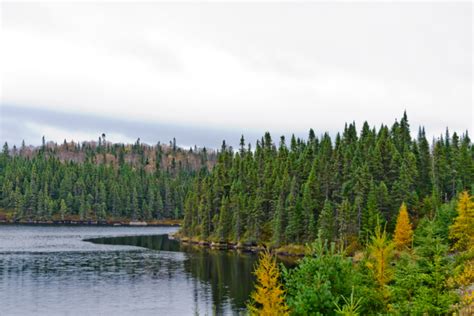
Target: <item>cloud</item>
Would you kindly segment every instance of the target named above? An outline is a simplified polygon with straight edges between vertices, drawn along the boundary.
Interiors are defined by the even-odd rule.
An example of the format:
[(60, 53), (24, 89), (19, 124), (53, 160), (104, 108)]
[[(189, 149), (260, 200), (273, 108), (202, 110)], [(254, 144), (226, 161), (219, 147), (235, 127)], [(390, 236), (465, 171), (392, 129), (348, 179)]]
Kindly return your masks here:
[[(120, 122), (124, 121), (143, 122), (144, 126), (163, 123), (203, 131), (240, 131), (254, 135), (267, 130), (277, 133), (305, 133), (310, 127), (321, 133), (337, 131), (348, 121), (362, 122), (367, 119), (371, 124), (390, 123), (406, 109), (414, 126), (427, 125), (428, 132), (438, 135), (447, 125), (456, 130), (472, 129), (472, 31), (469, 27), (473, 17), (464, 13), (472, 4), (444, 5), (294, 4), (239, 5), (233, 4), (69, 4), (2, 4), (2, 51), (0, 73), (2, 80), (1, 106), (29, 108), (49, 113), (81, 114)], [(211, 139), (202, 133), (201, 139), (183, 135), (185, 143), (205, 143)], [(87, 137), (93, 135), (67, 133), (68, 125), (50, 132)], [(25, 129), (34, 134), (50, 127), (31, 125)], [(117, 133), (126, 139), (131, 133)]]
[[(79, 130), (72, 130), (69, 128), (58, 128), (54, 126), (48, 125), (39, 124), (31, 122), (27, 122), (24, 124), (24, 128), (31, 130), (33, 135), (44, 135), (46, 140), (51, 140), (59, 143), (61, 139), (68, 141), (81, 142), (85, 140), (97, 140), (101, 134), (92, 132), (86, 132)], [(136, 140), (119, 133), (107, 133), (106, 136), (107, 140), (117, 144), (117, 142), (132, 143), (136, 141)]]
[(21, 144), (22, 140), (29, 144), (40, 144), (43, 136), (49, 141), (61, 142), (65, 139), (78, 141), (97, 140), (102, 133), (106, 134), (108, 140), (115, 142), (134, 143), (139, 137), (143, 143), (154, 144), (158, 142), (167, 143), (176, 137), (178, 145), (187, 148), (195, 145), (199, 147), (218, 148), (223, 140), (236, 147), (243, 133), (249, 142), (253, 142), (261, 136), (263, 132), (253, 133), (240, 129), (218, 129), (211, 127), (196, 127), (185, 125), (177, 125), (164, 122), (144, 122), (143, 120), (123, 119), (80, 113), (72, 113), (8, 105), (3, 105), (1, 109), (0, 122), (2, 140), (6, 140), (11, 144)]

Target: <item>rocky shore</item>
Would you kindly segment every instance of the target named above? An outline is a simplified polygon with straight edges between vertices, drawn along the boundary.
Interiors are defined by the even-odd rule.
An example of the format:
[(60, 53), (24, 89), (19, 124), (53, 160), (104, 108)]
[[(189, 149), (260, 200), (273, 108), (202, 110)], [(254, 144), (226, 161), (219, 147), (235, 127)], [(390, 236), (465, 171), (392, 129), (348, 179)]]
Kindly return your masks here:
[[(179, 235), (179, 233), (174, 234), (170, 234), (170, 238), (177, 240), (184, 244), (188, 244), (203, 247), (219, 250), (240, 250), (238, 251), (257, 253), (267, 248), (263, 245), (259, 245), (255, 243), (250, 243), (240, 242), (236, 243), (232, 242), (221, 242), (201, 240), (193, 238), (184, 237)], [(307, 251), (306, 247), (301, 245), (286, 245), (278, 248), (274, 247), (269, 247), (270, 251), (275, 254), (279, 256), (298, 257), (304, 257)]]

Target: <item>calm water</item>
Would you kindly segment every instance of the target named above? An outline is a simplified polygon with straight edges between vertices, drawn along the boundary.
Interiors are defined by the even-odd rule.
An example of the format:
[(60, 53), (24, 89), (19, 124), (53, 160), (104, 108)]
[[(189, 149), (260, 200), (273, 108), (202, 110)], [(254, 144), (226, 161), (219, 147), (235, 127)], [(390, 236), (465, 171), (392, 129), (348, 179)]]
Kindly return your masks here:
[(237, 314), (243, 309), (253, 286), (252, 270), (256, 257), (252, 255), (183, 246), (167, 238), (167, 234), (176, 230), (176, 228), (158, 227), (132, 227), (54, 226), (0, 226), (0, 315), (192, 315)]

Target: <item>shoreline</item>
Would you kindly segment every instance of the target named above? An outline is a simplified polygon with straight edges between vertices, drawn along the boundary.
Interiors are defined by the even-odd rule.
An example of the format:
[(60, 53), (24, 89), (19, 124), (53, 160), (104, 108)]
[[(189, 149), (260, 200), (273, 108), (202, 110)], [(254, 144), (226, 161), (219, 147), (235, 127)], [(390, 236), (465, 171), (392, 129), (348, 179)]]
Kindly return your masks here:
[(46, 221), (42, 220), (18, 221), (8, 221), (4, 220), (0, 221), (0, 225), (10, 225), (43, 226), (93, 226), (128, 227), (180, 227), (180, 221), (172, 220), (165, 220), (148, 222), (144, 221), (108, 221), (80, 220), (50, 220)]
[[(190, 238), (185, 237), (181, 237), (176, 234), (168, 234), (169, 238), (177, 241), (185, 245), (189, 245), (216, 250), (220, 250), (225, 251), (234, 250), (246, 252), (257, 253), (264, 250), (266, 248), (262, 245), (258, 245), (253, 243), (249, 243), (221, 242), (214, 242), (201, 240), (197, 240)], [(278, 256), (296, 258), (303, 258), (306, 254), (306, 247), (302, 245), (287, 245), (275, 248), (270, 247), (270, 252)]]

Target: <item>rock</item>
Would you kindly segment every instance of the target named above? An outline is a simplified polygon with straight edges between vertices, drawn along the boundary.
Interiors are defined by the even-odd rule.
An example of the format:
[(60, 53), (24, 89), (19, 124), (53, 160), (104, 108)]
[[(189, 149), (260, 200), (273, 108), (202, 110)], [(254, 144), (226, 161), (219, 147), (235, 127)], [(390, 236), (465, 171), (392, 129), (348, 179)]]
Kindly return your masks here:
[(130, 221), (129, 224), (129, 226), (147, 226), (147, 223), (144, 221)]

